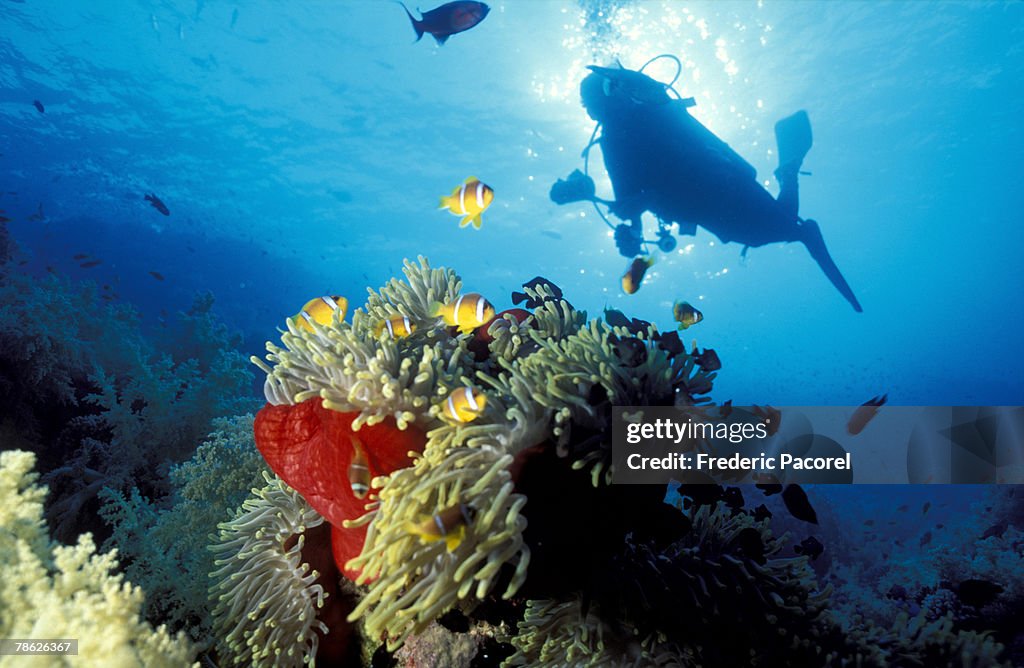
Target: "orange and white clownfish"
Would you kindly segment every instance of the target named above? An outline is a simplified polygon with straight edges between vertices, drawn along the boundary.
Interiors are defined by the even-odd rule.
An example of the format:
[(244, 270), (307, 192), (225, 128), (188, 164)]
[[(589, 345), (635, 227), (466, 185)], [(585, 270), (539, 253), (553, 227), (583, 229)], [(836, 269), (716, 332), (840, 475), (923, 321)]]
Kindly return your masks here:
[(439, 209), (448, 209), (453, 215), (465, 216), (460, 222), (460, 227), (464, 227), (472, 223), (475, 229), (479, 229), (482, 223), (481, 214), (491, 205), (495, 194), (491, 187), (481, 182), (475, 177), (468, 177), (464, 183), (454, 189), (450, 196), (441, 196)]
[(460, 333), (468, 333), (479, 327), (495, 316), (495, 309), (482, 295), (474, 293), (458, 296), (455, 301), (445, 304), (434, 302), (431, 306), (431, 311), (434, 316), (442, 317), (447, 325), (459, 328)]
[(448, 417), (458, 422), (467, 423), (476, 419), (486, 409), (486, 395), (478, 390), (468, 387), (461, 387), (451, 392), (445, 401), (443, 407), (443, 413)]
[(376, 325), (374, 331), (376, 336), (379, 337), (386, 330), (391, 337), (396, 339), (406, 337), (413, 333), (416, 329), (416, 325), (406, 315), (397, 315), (380, 322)]
[(653, 265), (655, 261), (653, 257), (638, 257), (633, 260), (621, 279), (622, 290), (627, 294), (633, 294), (637, 292), (647, 270)]
[(351, 436), (351, 442), (353, 449), (353, 456), (347, 471), (350, 487), (354, 495), (358, 499), (362, 499), (366, 497), (370, 489), (371, 476), (365, 451), (360, 440)]
[(417, 521), (408, 521), (406, 527), (409, 532), (418, 536), (426, 542), (444, 541), (449, 552), (454, 551), (465, 537), (467, 528), (472, 522), (476, 513), (472, 507), (462, 503), (458, 503), (442, 510), (428, 517), (424, 517)]
[(346, 298), (339, 296), (322, 296), (313, 299), (306, 303), (301, 310), (293, 319), (298, 329), (312, 332), (314, 322), (323, 326), (331, 324), (334, 316), (334, 312), (338, 310), (338, 321), (343, 320), (347, 311), (348, 302)]

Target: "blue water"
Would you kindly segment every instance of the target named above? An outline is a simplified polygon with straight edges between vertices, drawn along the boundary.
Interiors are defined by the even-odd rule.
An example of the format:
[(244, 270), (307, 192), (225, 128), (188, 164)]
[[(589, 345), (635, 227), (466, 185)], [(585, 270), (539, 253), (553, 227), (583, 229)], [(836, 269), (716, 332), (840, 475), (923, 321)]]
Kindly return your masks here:
[[(857, 404), (883, 391), (897, 404), (1021, 404), (1024, 388), (1019, 333), (1024, 320), (1017, 256), (1024, 240), (1024, 192), (1018, 186), (1024, 64), (1022, 4), (840, 3), (623, 3), (595, 38), (573, 2), (497, 3), (483, 24), (438, 48), (428, 36), (418, 44), (400, 6), (384, 3), (239, 4), (215, 2), (4, 3), (0, 12), (0, 206), (12, 218), (11, 233), (34, 254), (33, 272), (50, 266), (103, 283), (120, 278), (120, 296), (147, 311), (187, 304), (196, 288), (214, 290), (220, 312), (244, 333), (253, 351), (310, 296), (333, 291), (360, 301), (366, 286), (379, 286), (416, 254), (458, 269), (470, 289), (485, 293), (500, 309), (520, 283), (540, 273), (560, 285), (575, 304), (595, 315), (608, 306), (668, 327), (676, 298), (696, 303), (707, 319), (686, 334), (719, 351), (725, 366), (714, 394), (744, 402)], [(686, 63), (678, 91), (698, 98), (693, 114), (751, 162), (774, 190), (773, 123), (799, 108), (809, 110), (816, 142), (803, 167), (801, 212), (818, 220), (834, 257), (866, 309), (853, 314), (799, 245), (754, 248), (743, 263), (738, 244), (722, 245), (703, 230), (655, 266), (639, 294), (626, 296), (617, 283), (626, 265), (590, 205), (555, 206), (546, 196), (551, 183), (582, 164), (579, 154), (594, 127), (577, 100), (582, 67), (616, 58), (633, 69), (660, 53), (675, 53)], [(498, 193), (480, 231), (458, 228), (456, 218), (436, 208), (437, 199), (470, 175), (478, 176)], [(83, 251), (105, 260), (103, 266), (82, 270), (70, 257)], [(164, 218), (141, 198), (155, 191), (172, 211)], [(46, 222), (25, 222), (42, 202)], [(671, 67), (647, 70), (667, 80)], [(610, 197), (609, 184), (598, 178), (599, 193)]]
[[(219, 316), (245, 336), (244, 352), (256, 355), (308, 298), (323, 294), (344, 294), (355, 305), (418, 254), (459, 271), (467, 290), (484, 293), (500, 310), (511, 306), (509, 293), (536, 275), (546, 276), (591, 317), (610, 307), (672, 329), (672, 302), (686, 299), (702, 310), (706, 319), (684, 335), (716, 350), (724, 363), (713, 393), (716, 400), (778, 405), (855, 405), (883, 392), (900, 405), (1018, 405), (1024, 402), (1024, 292), (1019, 265), (1024, 236), (1020, 157), (1024, 152), (1024, 3), (891, 2), (604, 2), (602, 21), (587, 23), (576, 1), (495, 2), (484, 23), (438, 47), (428, 35), (418, 43), (402, 9), (392, 2), (221, 2), (217, 0), (50, 2), (0, 0), (0, 208), (33, 276), (56, 273), (113, 285), (119, 300), (135, 304), (148, 328), (187, 308), (198, 290), (213, 291)], [(760, 180), (775, 194), (774, 121), (802, 108), (809, 112), (816, 138), (801, 181), (801, 214), (818, 220), (830, 251), (865, 308), (853, 313), (800, 245), (770, 245), (741, 256), (739, 244), (723, 244), (703, 230), (657, 260), (638, 294), (625, 295), (618, 282), (629, 261), (617, 253), (608, 229), (589, 205), (555, 206), (547, 196), (552, 183), (576, 168), (594, 125), (579, 103), (578, 86), (587, 65), (620, 62), (633, 70), (663, 52), (677, 55), (685, 65), (676, 89), (698, 101), (692, 113), (757, 168)], [(473, 174), (497, 193), (479, 231), (458, 227), (458, 218), (437, 209), (438, 199)], [(928, 497), (913, 490), (860, 491), (833, 492), (836, 507), (859, 495), (873, 514)], [(980, 496), (978, 490), (941, 490), (961, 512)], [(612, 196), (597, 154), (590, 164), (601, 196)], [(166, 218), (143, 200), (146, 192), (155, 192), (172, 211)], [(666, 81), (673, 69), (661, 61), (647, 72)], [(84, 253), (103, 264), (83, 269), (72, 255)]]

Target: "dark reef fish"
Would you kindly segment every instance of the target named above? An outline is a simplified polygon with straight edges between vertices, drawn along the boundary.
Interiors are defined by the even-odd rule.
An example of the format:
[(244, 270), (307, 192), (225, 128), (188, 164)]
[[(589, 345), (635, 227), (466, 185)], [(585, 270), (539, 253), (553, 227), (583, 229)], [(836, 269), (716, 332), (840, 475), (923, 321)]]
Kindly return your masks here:
[(766, 427), (768, 436), (772, 436), (777, 433), (781, 425), (782, 416), (781, 411), (769, 405), (762, 407), (754, 404), (753, 409), (753, 413), (759, 417)]
[(772, 517), (772, 514), (765, 504), (762, 504), (755, 508), (752, 514), (755, 521), (759, 522)]
[(811, 523), (817, 524), (818, 522), (816, 514), (808, 499), (803, 489), (798, 484), (789, 484), (782, 490), (782, 497), (786, 507), (794, 518)]
[(80, 264), (80, 268), (91, 268), (97, 266), (103, 262), (100, 260), (93, 260)]
[(486, 17), (490, 10), (486, 4), (472, 0), (457, 0), (440, 6), (432, 10), (422, 13), (422, 18), (417, 20), (403, 3), (399, 2), (405, 10), (417, 35), (418, 42), (425, 32), (433, 36), (439, 45), (443, 45), (450, 36), (466, 31), (476, 26)]
[(144, 199), (152, 204), (152, 206), (165, 216), (169, 216), (170, 212), (167, 206), (153, 193), (150, 193), (145, 195)]
[(1003, 587), (987, 580), (975, 579), (969, 579), (961, 582), (955, 590), (956, 596), (965, 604), (977, 608), (981, 608), (990, 603), (996, 598), (996, 596), (1004, 591)]
[(767, 496), (770, 496), (782, 492), (782, 484), (771, 483), (759, 484), (761, 483), (754, 485), (759, 489)]
[(733, 510), (738, 510), (743, 507), (744, 501), (741, 490), (737, 487), (727, 487), (724, 491), (722, 497), (723, 502)]
[(632, 334), (638, 334), (647, 330), (651, 326), (650, 322), (636, 318), (630, 318), (620, 311), (613, 309), (604, 309), (604, 317), (607, 324), (613, 327), (623, 327)]
[(511, 294), (512, 303), (517, 306), (524, 302), (523, 306), (527, 308), (537, 308), (547, 301), (557, 301), (562, 299), (563, 294), (561, 289), (556, 285), (547, 279), (540, 276), (537, 276), (522, 285), (526, 288), (534, 290), (541, 286), (545, 286), (551, 292), (552, 296), (543, 298), (534, 298), (522, 292), (514, 291)]
[[(655, 337), (658, 342), (658, 347), (668, 353), (669, 357), (674, 357), (685, 352), (685, 348), (679, 336), (677, 331), (672, 331), (668, 333), (659, 334)], [(633, 322), (639, 322), (635, 318)]]
[(931, 531), (926, 531), (922, 536), (919, 542), (919, 547), (923, 547), (931, 542), (932, 538), (932, 534)]
[(621, 338), (613, 334), (609, 336), (609, 342), (612, 343), (614, 352), (621, 362), (622, 366), (629, 368), (634, 368), (646, 362), (648, 355), (647, 347), (643, 340), (633, 337), (627, 337)]
[(37, 110), (40, 114), (45, 113), (45, 109), (43, 104), (38, 100), (33, 100), (33, 105)]
[(164, 281), (165, 277), (160, 273), (155, 271), (149, 271), (148, 273), (155, 279), (159, 281)]
[(695, 349), (694, 354), (694, 359), (699, 366), (706, 371), (710, 372), (719, 370), (723, 367), (717, 353), (712, 349), (708, 348), (698, 354)]
[(922, 510), (922, 514), (927, 514), (931, 506), (931, 502), (925, 502), (923, 505)]
[(800, 543), (794, 546), (794, 551), (798, 554), (808, 556), (813, 561), (817, 559), (824, 551), (824, 545), (817, 539), (813, 536), (809, 536)]
[(984, 540), (991, 537), (1000, 538), (1002, 537), (1008, 527), (1008, 523), (1004, 521), (996, 524), (988, 528), (981, 536), (980, 540)]
[(856, 435), (860, 433), (874, 417), (877, 413), (880, 407), (886, 403), (887, 399), (887, 394), (874, 397), (866, 402), (856, 409), (848, 421), (847, 428), (848, 433), (852, 435)]

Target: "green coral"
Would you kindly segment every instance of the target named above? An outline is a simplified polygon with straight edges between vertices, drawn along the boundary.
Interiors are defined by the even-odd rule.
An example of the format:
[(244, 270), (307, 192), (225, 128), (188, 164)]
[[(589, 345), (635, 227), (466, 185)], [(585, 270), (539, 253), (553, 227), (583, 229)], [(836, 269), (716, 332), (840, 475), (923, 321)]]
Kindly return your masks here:
[(317, 617), (316, 611), (323, 606), (326, 595), (322, 585), (316, 583), (319, 574), (302, 561), (303, 534), (307, 529), (321, 525), (324, 520), (294, 491), (277, 478), (264, 473), (266, 485), (243, 503), (242, 510), (231, 520), (220, 525), (219, 539), (209, 548), (216, 556), (210, 593), (216, 602), (213, 613), (215, 627), (225, 655), (237, 665), (250, 665), (256, 668), (300, 666), (315, 659), (320, 634), (329, 630)]
[[(63, 657), (39, 657), (49, 665), (76, 666), (147, 666), (179, 668), (192, 662), (196, 653), (182, 633), (172, 637), (163, 625), (155, 629), (139, 616), (145, 594), (119, 574), (116, 550), (98, 555), (90, 534), (81, 535), (74, 547), (50, 543), (41, 511), (46, 489), (35, 484), (35, 455), (21, 451), (5, 451), (0, 454), (0, 563), (4, 564), (0, 584), (0, 638), (78, 638), (78, 655)], [(0, 665), (13, 665), (12, 657), (2, 657)]]
[(148, 618), (166, 620), (173, 628), (185, 628), (194, 640), (207, 639), (210, 633), (207, 574), (214, 570), (213, 555), (208, 551), (195, 549), (195, 545), (205, 545), (220, 523), (243, 504), (254, 487), (262, 485), (266, 465), (256, 448), (253, 437), (253, 415), (214, 419), (214, 431), (196, 450), (191, 459), (172, 468), (169, 474), (173, 492), (159, 507), (134, 488), (127, 494), (108, 488), (101, 493), (104, 503), (99, 512), (115, 530), (104, 546), (115, 546), (128, 558), (126, 572), (131, 581), (142, 584), (147, 593), (146, 610)]

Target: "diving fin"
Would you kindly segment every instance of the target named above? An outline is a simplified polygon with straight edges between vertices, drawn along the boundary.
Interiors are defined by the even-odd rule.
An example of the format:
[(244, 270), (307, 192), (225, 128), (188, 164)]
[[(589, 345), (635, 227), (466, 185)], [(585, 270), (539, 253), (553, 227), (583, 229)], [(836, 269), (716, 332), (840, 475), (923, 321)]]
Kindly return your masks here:
[(803, 235), (802, 241), (816, 262), (831, 282), (858, 313), (864, 312), (852, 290), (831, 257), (827, 249), (818, 225), (814, 220), (806, 219), (800, 225)]
[(782, 119), (776, 123), (775, 128), (779, 160), (779, 171), (788, 166), (794, 171), (798, 170), (804, 158), (811, 148), (813, 141), (810, 122), (806, 111), (802, 110), (792, 115)]

